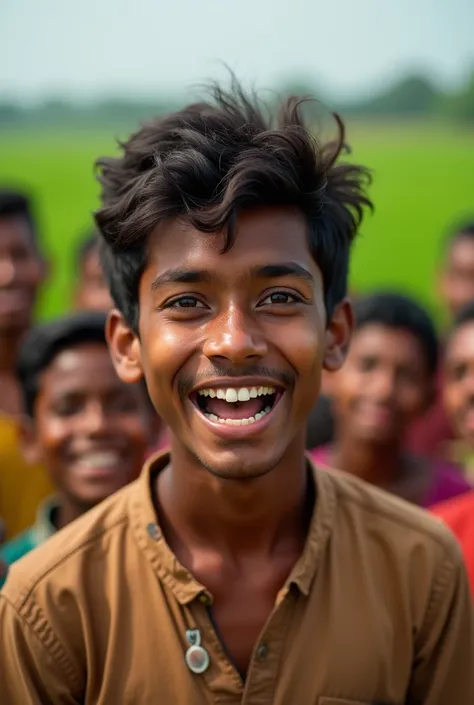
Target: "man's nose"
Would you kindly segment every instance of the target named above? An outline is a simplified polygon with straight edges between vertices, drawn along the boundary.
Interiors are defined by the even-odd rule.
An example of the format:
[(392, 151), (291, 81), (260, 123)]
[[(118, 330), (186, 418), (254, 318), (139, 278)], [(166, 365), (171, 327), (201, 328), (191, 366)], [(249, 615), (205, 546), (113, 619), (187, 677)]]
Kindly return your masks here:
[(245, 364), (252, 360), (262, 359), (267, 353), (268, 348), (264, 334), (251, 315), (247, 315), (239, 309), (232, 308), (211, 322), (203, 350), (205, 355), (209, 358), (224, 360), (234, 365)]

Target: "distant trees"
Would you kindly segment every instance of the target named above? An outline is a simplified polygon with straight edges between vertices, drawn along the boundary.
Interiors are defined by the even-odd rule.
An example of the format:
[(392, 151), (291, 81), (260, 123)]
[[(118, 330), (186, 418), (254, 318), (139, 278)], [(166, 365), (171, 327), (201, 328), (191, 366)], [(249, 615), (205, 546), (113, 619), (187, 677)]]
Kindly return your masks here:
[[(314, 86), (308, 76), (287, 82), (277, 92), (281, 94), (312, 95), (347, 116), (372, 116), (382, 118), (404, 116), (450, 119), (461, 123), (474, 125), (474, 67), (463, 85), (454, 90), (446, 91), (427, 76), (419, 73), (408, 75), (367, 98), (343, 102), (325, 98)], [(41, 105), (31, 106), (21, 105), (0, 96), (0, 128), (30, 126), (68, 127), (85, 126), (104, 128), (133, 128), (137, 123), (176, 108), (179, 102), (163, 95), (156, 100), (135, 100), (123, 98), (112, 98), (88, 104), (79, 104), (56, 98), (45, 101)], [(305, 107), (308, 117), (312, 118), (321, 115), (320, 106), (315, 102)]]

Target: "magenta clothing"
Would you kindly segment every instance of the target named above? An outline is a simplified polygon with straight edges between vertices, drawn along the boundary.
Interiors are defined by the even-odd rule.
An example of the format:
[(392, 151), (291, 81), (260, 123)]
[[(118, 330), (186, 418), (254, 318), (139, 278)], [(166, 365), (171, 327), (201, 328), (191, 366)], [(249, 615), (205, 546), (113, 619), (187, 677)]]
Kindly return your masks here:
[[(471, 486), (456, 466), (448, 463), (434, 460), (430, 461), (432, 464), (432, 481), (421, 503), (420, 503), (425, 509), (444, 500), (450, 499), (472, 490)], [(310, 451), (309, 452), (313, 460), (326, 468), (329, 468), (328, 459), (330, 451), (330, 446), (322, 446)]]

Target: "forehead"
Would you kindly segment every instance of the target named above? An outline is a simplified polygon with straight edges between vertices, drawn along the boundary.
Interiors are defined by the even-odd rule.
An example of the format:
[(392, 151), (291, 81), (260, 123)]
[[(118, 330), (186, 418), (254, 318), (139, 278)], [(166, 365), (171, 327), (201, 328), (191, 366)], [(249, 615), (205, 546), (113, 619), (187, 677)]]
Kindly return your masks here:
[(400, 328), (390, 327), (383, 324), (382, 323), (368, 323), (355, 330), (352, 339), (350, 347), (349, 355), (363, 355), (367, 356), (374, 355), (380, 357), (410, 361), (415, 359), (424, 361), (423, 351), (420, 342), (412, 332), (406, 329)]
[(449, 246), (446, 258), (448, 262), (457, 266), (472, 266), (474, 263), (474, 236), (459, 234)]
[(474, 359), (474, 320), (465, 323), (453, 332), (448, 342), (445, 354), (447, 360), (461, 359), (465, 360), (470, 359)]
[(202, 233), (188, 223), (176, 220), (160, 226), (150, 237), (148, 264), (157, 273), (179, 266), (193, 268), (211, 268), (217, 277), (221, 271), (224, 276), (232, 275), (238, 269), (251, 267), (257, 264), (268, 264), (275, 261), (290, 260), (307, 267), (311, 266), (314, 271), (318, 269), (311, 255), (308, 244), (307, 227), (304, 217), (298, 211), (287, 208), (264, 208), (253, 211), (245, 212), (238, 217), (235, 242), (229, 251), (223, 254), (222, 249), (225, 243), (224, 233), (212, 234)]
[(22, 216), (0, 216), (0, 249), (18, 246), (20, 244), (35, 250), (34, 236), (31, 230), (30, 224), (26, 218)]
[(57, 388), (72, 390), (101, 390), (122, 384), (119, 379), (112, 364), (106, 343), (97, 342), (79, 344), (66, 349), (57, 354), (40, 376), (42, 391)]

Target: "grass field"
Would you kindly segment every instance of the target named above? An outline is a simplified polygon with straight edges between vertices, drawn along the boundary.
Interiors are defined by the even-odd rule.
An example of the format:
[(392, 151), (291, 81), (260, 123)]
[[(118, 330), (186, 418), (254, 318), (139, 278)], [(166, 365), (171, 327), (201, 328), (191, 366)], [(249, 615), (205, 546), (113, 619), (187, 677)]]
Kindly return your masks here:
[[(373, 168), (374, 180), (371, 192), (377, 210), (365, 221), (354, 251), (352, 270), (352, 286), (361, 292), (376, 286), (395, 286), (415, 295), (437, 314), (434, 281), (440, 239), (453, 220), (474, 213), (474, 132), (459, 132), (449, 127), (414, 125), (354, 125), (348, 134), (355, 159)], [(36, 195), (46, 246), (51, 259), (51, 281), (44, 293), (40, 306), (40, 316), (53, 316), (68, 308), (74, 280), (74, 245), (91, 222), (90, 214), (96, 205), (98, 190), (93, 174), (93, 162), (98, 155), (112, 154), (115, 148), (112, 136), (88, 131), (54, 134), (46, 132), (37, 134), (16, 132), (0, 133), (0, 183), (26, 187)]]

